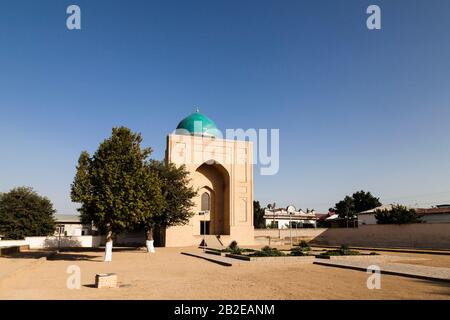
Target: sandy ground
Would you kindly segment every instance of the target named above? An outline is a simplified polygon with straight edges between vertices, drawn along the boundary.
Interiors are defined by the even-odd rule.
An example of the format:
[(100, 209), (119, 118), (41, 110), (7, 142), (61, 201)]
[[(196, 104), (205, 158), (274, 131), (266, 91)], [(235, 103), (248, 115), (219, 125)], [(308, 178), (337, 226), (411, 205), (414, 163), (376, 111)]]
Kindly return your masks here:
[[(179, 254), (184, 250), (193, 250), (193, 248), (158, 248), (154, 255), (141, 251), (114, 251), (112, 263), (102, 262), (103, 252), (68, 252), (57, 255), (54, 260), (37, 259), (33, 257), (19, 258), (0, 258), (0, 299), (229, 299), (450, 299), (450, 284), (386, 275), (382, 275), (381, 290), (368, 290), (366, 284), (368, 274), (363, 272), (308, 264), (254, 264), (225, 267), (203, 260)], [(99, 289), (93, 288), (95, 273), (113, 272), (118, 275), (120, 287), (115, 289)], [(71, 265), (78, 265), (81, 271), (81, 289), (68, 289), (66, 283), (69, 276), (66, 269)], [(442, 258), (441, 264), (449, 258)]]
[[(410, 257), (414, 258), (410, 260), (404, 260), (395, 261), (393, 262), (400, 263), (413, 264), (420, 265), (436, 267), (443, 267), (450, 268), (450, 255), (443, 255), (421, 254), (402, 253), (396, 252), (382, 252), (378, 251), (379, 254), (388, 255), (398, 256), (403, 257)], [(415, 257), (418, 260), (414, 260)]]

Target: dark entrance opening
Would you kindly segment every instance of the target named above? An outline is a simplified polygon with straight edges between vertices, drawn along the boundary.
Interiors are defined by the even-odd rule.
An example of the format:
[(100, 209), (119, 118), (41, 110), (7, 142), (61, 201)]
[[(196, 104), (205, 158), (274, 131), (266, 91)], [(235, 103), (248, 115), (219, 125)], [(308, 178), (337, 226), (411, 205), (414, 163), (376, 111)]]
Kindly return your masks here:
[(166, 232), (166, 228), (157, 226), (153, 229), (154, 246), (159, 247), (165, 247), (165, 240)]
[(208, 235), (210, 231), (210, 221), (201, 221), (200, 226), (200, 230), (201, 228), (200, 233), (202, 235)]

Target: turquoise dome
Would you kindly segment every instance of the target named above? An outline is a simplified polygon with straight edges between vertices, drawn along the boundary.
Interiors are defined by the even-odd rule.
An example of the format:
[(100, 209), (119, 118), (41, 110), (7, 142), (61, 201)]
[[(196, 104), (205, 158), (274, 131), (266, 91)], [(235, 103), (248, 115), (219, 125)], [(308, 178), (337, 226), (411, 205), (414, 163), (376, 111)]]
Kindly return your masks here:
[(208, 136), (216, 136), (218, 129), (214, 121), (205, 115), (199, 112), (194, 112), (182, 120), (181, 120), (176, 129), (176, 133)]

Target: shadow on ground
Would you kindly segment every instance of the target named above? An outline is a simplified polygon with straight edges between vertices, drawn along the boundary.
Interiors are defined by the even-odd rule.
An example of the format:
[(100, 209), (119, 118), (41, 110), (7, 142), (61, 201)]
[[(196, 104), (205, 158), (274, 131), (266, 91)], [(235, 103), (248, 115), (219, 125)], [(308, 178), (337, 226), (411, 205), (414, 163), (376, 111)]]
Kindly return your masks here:
[(450, 282), (438, 281), (427, 280), (421, 279), (416, 279), (417, 282), (420, 282), (426, 284), (431, 284), (438, 287), (443, 289), (443, 290), (431, 292), (431, 291), (427, 292), (433, 294), (439, 293), (438, 294), (446, 295), (450, 297)]
[(55, 261), (87, 261), (100, 262), (99, 260), (95, 260), (102, 257), (101, 255), (90, 255), (78, 253), (69, 253), (65, 252), (63, 253), (56, 253), (48, 256), (46, 260)]
[(45, 257), (47, 257), (53, 253), (50, 251), (24, 251), (24, 252), (2, 255), (2, 258), (13, 259), (39, 259)]
[[(62, 248), (56, 252), (48, 257), (47, 260), (51, 260), (56, 261), (54, 260), (73, 261), (84, 261), (103, 262), (103, 257), (105, 249), (103, 248)], [(117, 248), (113, 248), (113, 252), (141, 252), (140, 248), (130, 247), (121, 247)], [(98, 253), (94, 255), (92, 254), (85, 254), (88, 253)]]
[[(129, 288), (133, 286), (130, 284), (120, 284), (120, 282), (116, 288), (108, 288), (110, 289), (127, 288)], [(85, 284), (87, 285), (83, 285), (83, 287), (93, 289), (98, 289), (95, 284)]]

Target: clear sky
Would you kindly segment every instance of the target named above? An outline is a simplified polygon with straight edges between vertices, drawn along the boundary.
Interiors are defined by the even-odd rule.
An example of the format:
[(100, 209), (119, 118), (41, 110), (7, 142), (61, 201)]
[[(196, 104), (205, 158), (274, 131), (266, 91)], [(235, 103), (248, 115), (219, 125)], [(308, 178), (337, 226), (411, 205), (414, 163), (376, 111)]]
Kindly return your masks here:
[[(254, 0), (104, 1), (62, 0), (46, 1), (0, 0), (0, 193), (21, 185), (31, 186), (51, 199), (59, 213), (74, 214), (76, 205), (70, 202), (69, 192), (79, 154), (83, 150), (93, 152), (101, 141), (109, 136), (113, 126), (123, 125), (142, 133), (145, 145), (154, 148), (153, 158), (163, 159), (166, 137), (181, 119), (193, 111), (195, 104), (221, 128), (280, 128), (280, 171), (274, 176), (255, 175), (254, 196), (264, 205), (270, 202), (324, 211), (348, 194), (363, 189), (381, 197), (382, 202), (396, 202), (426, 206), (450, 202), (450, 1), (309, 0), (281, 1)], [(71, 4), (80, 5), (82, 14), (82, 31), (69, 31), (66, 27), (66, 7)], [(366, 26), (366, 8), (371, 4), (380, 5), (382, 12), (382, 30), (370, 32)]]

